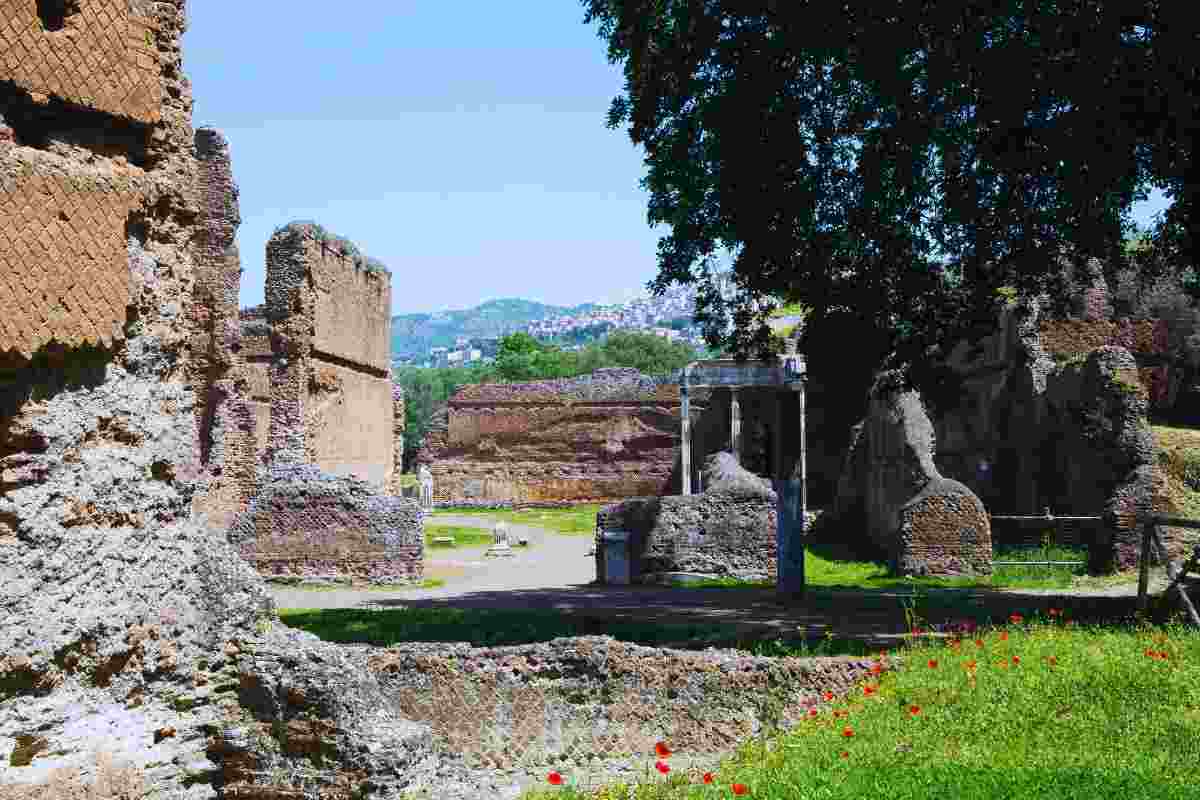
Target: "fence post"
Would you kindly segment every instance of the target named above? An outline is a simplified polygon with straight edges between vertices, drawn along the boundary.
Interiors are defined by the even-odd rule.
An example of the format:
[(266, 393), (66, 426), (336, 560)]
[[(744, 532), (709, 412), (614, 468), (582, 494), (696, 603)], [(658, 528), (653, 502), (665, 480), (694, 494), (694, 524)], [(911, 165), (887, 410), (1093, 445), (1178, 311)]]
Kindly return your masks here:
[(1139, 574), (1137, 604), (1137, 610), (1140, 615), (1145, 613), (1148, 603), (1149, 562), (1153, 529), (1153, 521), (1149, 518), (1144, 522), (1142, 543), (1139, 564)]

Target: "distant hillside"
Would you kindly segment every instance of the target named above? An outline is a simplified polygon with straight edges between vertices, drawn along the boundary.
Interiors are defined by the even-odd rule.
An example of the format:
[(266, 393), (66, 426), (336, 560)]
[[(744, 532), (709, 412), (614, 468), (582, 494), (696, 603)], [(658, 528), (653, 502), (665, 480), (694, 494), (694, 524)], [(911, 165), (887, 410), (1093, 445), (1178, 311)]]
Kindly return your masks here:
[(573, 307), (554, 306), (527, 300), (513, 298), (488, 301), (471, 309), (401, 315), (392, 318), (392, 359), (424, 359), (432, 347), (453, 347), (458, 337), (481, 338), (497, 337), (517, 329), (530, 322), (555, 316), (581, 314), (597, 308), (596, 304), (585, 304)]

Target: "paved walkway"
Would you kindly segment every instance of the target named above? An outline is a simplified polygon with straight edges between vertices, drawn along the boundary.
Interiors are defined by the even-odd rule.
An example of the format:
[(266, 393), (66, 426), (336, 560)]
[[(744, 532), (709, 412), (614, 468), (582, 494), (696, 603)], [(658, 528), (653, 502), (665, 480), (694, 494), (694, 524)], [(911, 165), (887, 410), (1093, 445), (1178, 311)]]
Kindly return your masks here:
[[(557, 610), (580, 618), (733, 625), (746, 634), (760, 637), (817, 638), (831, 630), (838, 637), (860, 638), (885, 647), (906, 630), (904, 606), (912, 601), (907, 591), (812, 589), (803, 601), (782, 603), (773, 589), (677, 588), (654, 586), (592, 586), (595, 572), (591, 537), (562, 535), (529, 526), (510, 525), (511, 538), (529, 537), (530, 549), (516, 548), (518, 555), (504, 559), (484, 558), (485, 547), (431, 553), (426, 572), (445, 576), (446, 585), (436, 589), (354, 589), (317, 591), (287, 587), (270, 589), (279, 607), (329, 608), (380, 607), (437, 607)], [(929, 624), (957, 621), (967, 615), (1001, 621), (1014, 611), (1028, 613), (1036, 609), (1069, 608), (1077, 618), (1111, 619), (1126, 615), (1132, 608), (1132, 586), (1121, 586), (1080, 595), (1059, 590), (927, 590), (917, 610)], [(438, 516), (438, 523), (489, 528), (492, 521), (475, 516)]]

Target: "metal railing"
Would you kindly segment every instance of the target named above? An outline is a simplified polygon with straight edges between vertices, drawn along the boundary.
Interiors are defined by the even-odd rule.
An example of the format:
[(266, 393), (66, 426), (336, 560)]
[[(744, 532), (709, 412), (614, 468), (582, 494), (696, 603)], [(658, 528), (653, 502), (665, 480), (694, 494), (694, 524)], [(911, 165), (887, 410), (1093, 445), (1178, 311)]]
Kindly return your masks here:
[[(1059, 523), (1070, 522), (1080, 522), (1099, 523), (1103, 518), (1098, 516), (1052, 515), (1048, 506), (1043, 515), (990, 515), (990, 522), (996, 522), (1015, 523), (1018, 527), (1032, 527), (1043, 529), (1051, 526), (1057, 528)], [(1057, 561), (1045, 560), (1043, 561), (992, 561), (993, 566), (1080, 566), (1086, 564), (1086, 561)], [(1028, 542), (1031, 546), (1036, 543)]]

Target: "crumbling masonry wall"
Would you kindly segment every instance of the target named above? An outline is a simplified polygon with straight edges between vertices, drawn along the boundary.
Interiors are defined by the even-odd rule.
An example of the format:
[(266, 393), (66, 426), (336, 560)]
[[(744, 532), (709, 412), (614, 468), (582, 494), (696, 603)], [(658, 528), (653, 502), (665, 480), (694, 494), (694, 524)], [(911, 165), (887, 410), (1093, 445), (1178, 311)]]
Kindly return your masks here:
[[(192, 306), (217, 301), (199, 264), (216, 228), (205, 230), (205, 190), (216, 175), (201, 176), (201, 161), (220, 151), (214, 140), (192, 136), (190, 88), (182, 73), (180, 45), (186, 15), (183, 0), (83, 0), (62, 4), (63, 20), (42, 20), (36, 0), (0, 0), (0, 434), (0, 796), (34, 800), (92, 796), (102, 775), (118, 776), (133, 797), (298, 797), (303, 791), (338, 800), (427, 786), (432, 743), (427, 729), (398, 718), (371, 674), (345, 651), (279, 625), (261, 581), (230, 545), (192, 516), (192, 502), (208, 481), (198, 423), (206, 417), (213, 336), (224, 309), (205, 314)], [(210, 454), (218, 453), (221, 426), (213, 425)]]
[(467, 385), (453, 395), (443, 418), (428, 433), (417, 462), (429, 465), (434, 477), (435, 502), (469, 504), (610, 500), (667, 493), (679, 481), (675, 473), (679, 435), (679, 386), (667, 384), (631, 369), (603, 369), (579, 378), (512, 384)]
[(386, 490), (395, 471), (393, 442), (394, 404), (390, 374), (390, 274), (367, 267), (316, 225), (296, 223), (279, 230), (267, 245), (266, 315), (271, 327), (271, 412), (268, 457), (272, 463), (312, 463), (333, 474), (355, 476)]
[(416, 501), (376, 493), (369, 484), (349, 477), (332, 475), (310, 465), (285, 465), (272, 466), (262, 487), (245, 512), (229, 527), (229, 541), (263, 575), (275, 580), (302, 582), (327, 581), (360, 581), (375, 584), (418, 582), (423, 576), (423, 536), (422, 511)]

